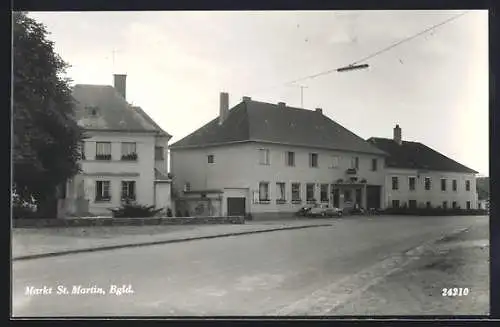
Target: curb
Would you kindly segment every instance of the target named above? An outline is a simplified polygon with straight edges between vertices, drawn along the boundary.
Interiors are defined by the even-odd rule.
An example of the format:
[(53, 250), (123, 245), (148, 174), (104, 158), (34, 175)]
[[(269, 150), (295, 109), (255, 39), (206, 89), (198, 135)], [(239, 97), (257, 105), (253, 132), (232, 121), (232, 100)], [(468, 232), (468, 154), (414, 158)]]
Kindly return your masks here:
[(149, 242), (124, 244), (89, 248), (62, 251), (28, 255), (15, 257), (10, 260), (17, 261), (41, 258), (60, 256), (79, 253), (93, 252), (111, 250), (126, 248), (147, 246), (164, 244), (185, 242), (199, 240), (235, 236), (240, 235), (253, 234), (277, 231), (286, 230), (303, 229), (317, 227), (322, 227), (333, 226), (333, 224), (318, 224), (314, 225), (309, 225), (275, 228), (253, 231), (237, 232), (222, 234), (202, 236), (190, 237), (175, 239), (155, 241)]

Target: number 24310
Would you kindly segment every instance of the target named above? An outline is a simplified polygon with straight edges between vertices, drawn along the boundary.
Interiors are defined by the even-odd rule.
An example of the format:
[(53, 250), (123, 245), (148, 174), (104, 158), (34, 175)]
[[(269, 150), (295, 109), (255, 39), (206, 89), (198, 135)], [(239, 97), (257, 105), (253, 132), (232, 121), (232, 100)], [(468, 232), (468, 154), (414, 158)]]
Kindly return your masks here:
[(442, 296), (445, 297), (466, 296), (469, 294), (469, 288), (443, 288), (442, 291)]

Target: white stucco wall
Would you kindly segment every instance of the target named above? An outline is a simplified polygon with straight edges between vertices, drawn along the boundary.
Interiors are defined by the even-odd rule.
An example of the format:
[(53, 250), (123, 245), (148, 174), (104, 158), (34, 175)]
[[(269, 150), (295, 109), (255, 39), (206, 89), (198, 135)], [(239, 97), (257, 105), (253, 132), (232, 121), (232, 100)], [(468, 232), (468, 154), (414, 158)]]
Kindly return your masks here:
[[(167, 157), (166, 151), (168, 139), (164, 138), (158, 140), (154, 134), (142, 133), (96, 132), (87, 132), (89, 138), (85, 139), (85, 159), (81, 162), (82, 170), (82, 174), (78, 177), (84, 179), (85, 187), (85, 196), (89, 201), (89, 211), (94, 214), (99, 214), (110, 215), (109, 208), (115, 208), (121, 206), (121, 181), (136, 181), (136, 200), (139, 204), (146, 205), (155, 205), (154, 167), (159, 165), (166, 167)], [(95, 202), (95, 189), (97, 180), (110, 180), (110, 186), (111, 200), (106, 202)], [(135, 142), (138, 156), (137, 161), (121, 161), (121, 142)], [(111, 146), (112, 160), (108, 161), (100, 160), (95, 160), (96, 148), (96, 142), (112, 142)], [(160, 145), (165, 147), (165, 158), (164, 163), (155, 163), (154, 156), (154, 149), (155, 145)], [(72, 192), (68, 190), (68, 195)]]
[[(386, 186), (387, 194), (386, 204), (391, 206), (392, 200), (399, 200), (401, 205), (405, 202), (407, 206), (409, 200), (416, 200), (418, 206), (424, 206), (427, 201), (431, 202), (432, 207), (442, 206), (444, 200), (448, 202), (448, 208), (452, 208), (452, 202), (455, 200), (460, 208), (465, 209), (467, 200), (471, 202), (471, 208), (476, 209), (478, 205), (477, 202), (477, 196), (475, 175), (471, 174), (433, 171), (418, 173), (417, 170), (387, 168)], [(409, 177), (417, 177), (415, 191), (409, 191)], [(392, 176), (398, 177), (399, 183), (399, 190), (392, 190)], [(431, 177), (431, 190), (425, 190), (425, 177)], [(441, 178), (447, 179), (446, 191), (441, 191)], [(452, 191), (452, 180), (457, 180), (457, 191)], [(470, 181), (470, 191), (466, 191), (465, 184), (466, 179)]]
[[(346, 171), (351, 166), (351, 159), (355, 156), (359, 157), (359, 168), (358, 177), (367, 179), (367, 184), (381, 185), (383, 194), (385, 181), (383, 157), (379, 156), (281, 145), (257, 143), (246, 143), (199, 149), (171, 149), (171, 171), (174, 176), (174, 186), (177, 190), (182, 191), (185, 183), (189, 182), (192, 190), (203, 189), (228, 189), (245, 188), (249, 190), (247, 202), (247, 210), (253, 213), (266, 212), (293, 212), (306, 203), (306, 183), (331, 184), (340, 178), (347, 180)], [(253, 203), (253, 191), (258, 191), (260, 181), (269, 182), (271, 204), (259, 204)], [(276, 204), (276, 182), (284, 182), (286, 186), (286, 204)], [(301, 183), (301, 192), (302, 204), (291, 204), (291, 183)], [(270, 149), (270, 165), (261, 165), (259, 162), (259, 149)], [(295, 152), (295, 167), (286, 166), (285, 155), (287, 151)], [(318, 168), (309, 167), (309, 153), (318, 153)], [(378, 171), (371, 172), (371, 158), (378, 158)], [(339, 164), (337, 168), (331, 168), (332, 159), (334, 155), (339, 157)], [(210, 154), (214, 155), (215, 163), (210, 165), (206, 157)], [(317, 184), (315, 197), (319, 200), (321, 187)], [(223, 203), (223, 210), (227, 210), (227, 204)]]
[(157, 209), (161, 208), (165, 210), (169, 207), (174, 213), (174, 208), (172, 207), (171, 198), (171, 183), (169, 182), (156, 182), (155, 185), (156, 185), (155, 196), (155, 204)]

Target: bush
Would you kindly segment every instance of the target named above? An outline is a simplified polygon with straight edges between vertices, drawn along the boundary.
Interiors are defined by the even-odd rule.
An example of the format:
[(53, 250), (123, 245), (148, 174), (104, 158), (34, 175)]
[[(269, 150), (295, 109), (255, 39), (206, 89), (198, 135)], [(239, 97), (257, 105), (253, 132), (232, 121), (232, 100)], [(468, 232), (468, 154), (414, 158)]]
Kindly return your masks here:
[(168, 207), (166, 213), (167, 217), (172, 217), (173, 213), (172, 215), (172, 210), (169, 208)]
[(127, 202), (121, 207), (117, 209), (109, 209), (112, 211), (113, 217), (120, 218), (135, 218), (148, 217), (152, 217), (162, 211), (162, 209), (155, 209), (154, 205), (149, 206), (136, 204)]
[(39, 218), (39, 213), (38, 215), (37, 211), (25, 206), (14, 205), (12, 208), (12, 214), (14, 219), (21, 219), (23, 218), (28, 219)]

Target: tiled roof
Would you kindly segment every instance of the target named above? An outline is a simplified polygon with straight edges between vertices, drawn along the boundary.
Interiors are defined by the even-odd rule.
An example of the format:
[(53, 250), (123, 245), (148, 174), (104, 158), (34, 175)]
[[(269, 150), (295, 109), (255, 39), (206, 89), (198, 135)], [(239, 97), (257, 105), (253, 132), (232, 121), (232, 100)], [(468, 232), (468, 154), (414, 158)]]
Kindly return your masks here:
[(170, 149), (190, 147), (198, 147), (237, 142), (268, 142), (298, 146), (312, 147), (384, 155), (384, 152), (373, 146), (360, 137), (351, 132), (321, 113), (311, 110), (288, 107), (281, 107), (277, 105), (250, 100), (242, 102), (232, 108), (223, 124), (219, 125), (217, 117), (199, 129), (170, 146)]
[(87, 129), (128, 131), (128, 132), (137, 131), (149, 131), (158, 133), (160, 135), (169, 137), (171, 136), (158, 126), (140, 107), (132, 106), (116, 91), (114, 87), (106, 85), (95, 85), (77, 84), (73, 89), (73, 96), (76, 101), (75, 112), (78, 123), (83, 127)]
[(405, 141), (400, 145), (391, 139), (372, 137), (367, 141), (390, 155), (386, 160), (387, 167), (397, 168), (440, 171), (464, 173), (478, 173), (478, 172), (463, 165), (436, 151), (421, 143)]

